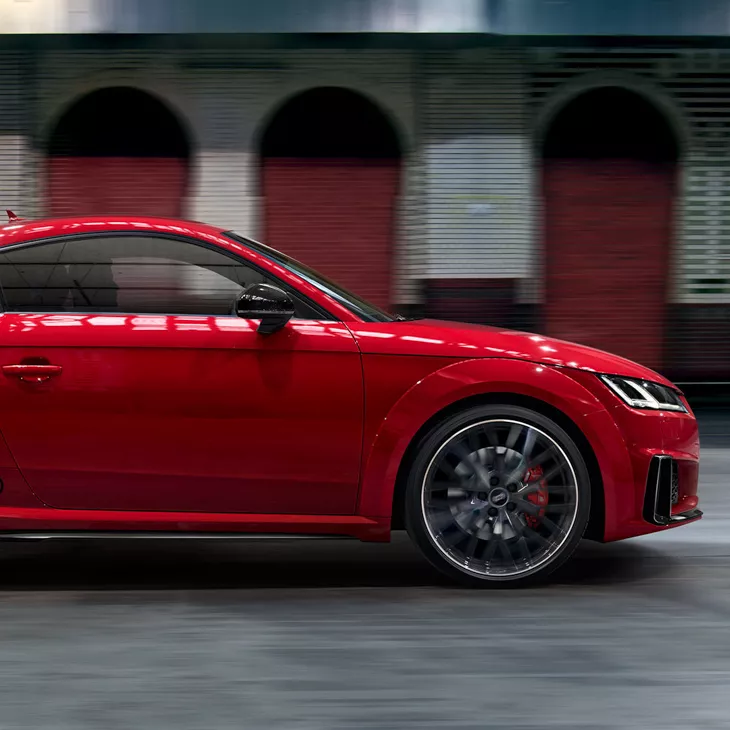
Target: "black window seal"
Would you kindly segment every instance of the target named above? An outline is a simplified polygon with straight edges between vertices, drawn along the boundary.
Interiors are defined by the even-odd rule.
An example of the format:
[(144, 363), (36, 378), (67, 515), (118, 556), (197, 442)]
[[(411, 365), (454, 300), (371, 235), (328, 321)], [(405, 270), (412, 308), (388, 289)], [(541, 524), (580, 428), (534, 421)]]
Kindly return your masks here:
[[(114, 230), (69, 233), (0, 246), (0, 255), (13, 251), (43, 245), (73, 240), (115, 237), (154, 238), (162, 238), (196, 245), (221, 254), (271, 279), (282, 289), (315, 312), (322, 315), (319, 321), (340, 322), (340, 319), (289, 284), (257, 264), (236, 253), (214, 244), (189, 235), (145, 230), (129, 230), (120, 229)], [(4, 290), (0, 280), (0, 313), (18, 314), (103, 314), (108, 315), (119, 314), (147, 316), (221, 316), (206, 314), (190, 314), (180, 315), (160, 313), (136, 313), (132, 312), (84, 311), (67, 310), (35, 312), (11, 310), (7, 306)]]

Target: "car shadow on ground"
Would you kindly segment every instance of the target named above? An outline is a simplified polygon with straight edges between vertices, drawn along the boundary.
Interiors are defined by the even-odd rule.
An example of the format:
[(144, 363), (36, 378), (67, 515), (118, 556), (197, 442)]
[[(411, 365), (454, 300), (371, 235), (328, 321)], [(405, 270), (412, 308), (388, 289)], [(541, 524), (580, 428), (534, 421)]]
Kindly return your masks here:
[[(47, 541), (28, 543), (4, 542), (0, 548), (0, 591), (131, 590), (165, 590), (347, 588), (429, 587), (454, 588), (453, 584), (429, 565), (412, 546), (405, 535), (396, 533), (391, 544), (367, 544), (351, 541), (192, 541), (165, 540), (131, 541), (119, 540)], [(674, 559), (645, 545), (626, 543), (607, 545), (583, 542), (571, 560), (551, 577), (546, 587), (569, 586), (575, 587), (637, 582), (673, 569)]]
[(553, 574), (550, 581), (551, 585), (587, 585), (591, 586), (634, 583), (657, 578), (677, 570), (679, 561), (674, 557), (647, 545), (630, 541), (610, 544), (602, 544), (584, 541), (576, 551), (571, 560)]

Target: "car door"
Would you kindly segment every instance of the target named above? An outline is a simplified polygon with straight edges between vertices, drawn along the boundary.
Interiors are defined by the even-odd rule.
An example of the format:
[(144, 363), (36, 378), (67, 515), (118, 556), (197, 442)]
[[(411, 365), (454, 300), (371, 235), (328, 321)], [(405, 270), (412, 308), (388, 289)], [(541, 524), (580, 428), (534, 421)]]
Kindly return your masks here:
[(263, 281), (276, 284), (267, 274), (225, 252), (188, 239), (109, 233), (44, 242), (0, 252), (0, 274), (5, 310), (0, 319), (0, 428), (33, 493), (51, 507), (71, 509), (322, 514), (353, 514), (358, 486), (362, 431), (363, 387), (359, 351), (348, 329), (297, 298), (297, 313), (285, 328), (272, 335), (259, 335), (256, 322), (231, 315), (236, 298), (246, 284)]

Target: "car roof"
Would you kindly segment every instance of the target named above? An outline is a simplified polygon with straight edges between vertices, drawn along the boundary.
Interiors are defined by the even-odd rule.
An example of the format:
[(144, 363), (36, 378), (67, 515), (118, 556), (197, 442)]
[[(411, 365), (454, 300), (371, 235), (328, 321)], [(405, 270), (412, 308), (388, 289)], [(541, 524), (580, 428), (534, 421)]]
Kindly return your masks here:
[(199, 236), (220, 241), (220, 235), (227, 229), (199, 222), (173, 218), (123, 215), (107, 216), (92, 216), (57, 218), (27, 219), (18, 219), (0, 228), (0, 247), (11, 244), (32, 241), (37, 239), (76, 234), (109, 231), (122, 231), (155, 232)]

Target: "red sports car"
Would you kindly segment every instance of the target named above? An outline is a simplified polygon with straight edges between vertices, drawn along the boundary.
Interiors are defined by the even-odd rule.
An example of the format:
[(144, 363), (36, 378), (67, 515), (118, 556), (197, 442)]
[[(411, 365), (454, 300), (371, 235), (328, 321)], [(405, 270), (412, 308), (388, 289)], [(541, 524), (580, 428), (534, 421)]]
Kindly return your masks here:
[(387, 542), (391, 530), (405, 527), (425, 556), (447, 575), (471, 585), (516, 584), (544, 576), (568, 558), (583, 535), (606, 542), (669, 528), (699, 519), (697, 491), (699, 446), (697, 424), (682, 393), (661, 375), (617, 356), (542, 336), (468, 324), (406, 319), (383, 312), (284, 254), (229, 231), (193, 222), (121, 216), (14, 222), (0, 229), (0, 279), (3, 313), (0, 317), (0, 480), (0, 536), (7, 538), (113, 536), (335, 536)]

